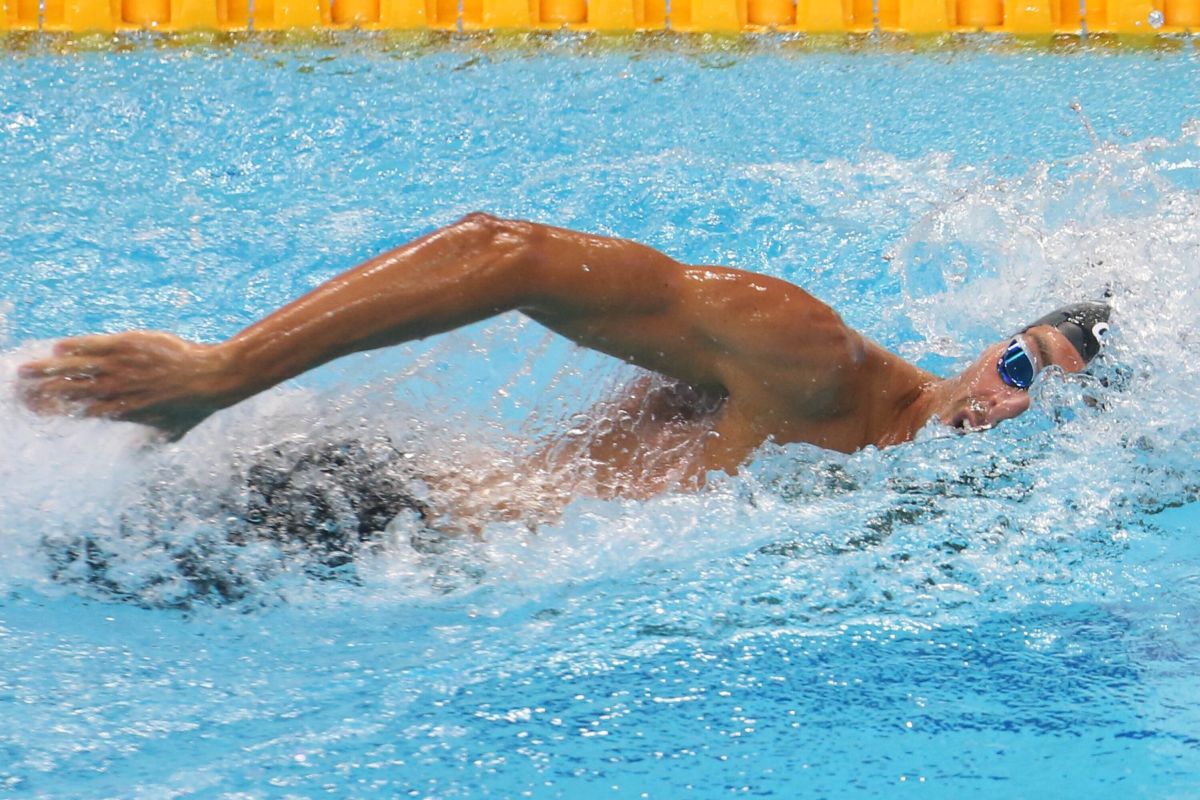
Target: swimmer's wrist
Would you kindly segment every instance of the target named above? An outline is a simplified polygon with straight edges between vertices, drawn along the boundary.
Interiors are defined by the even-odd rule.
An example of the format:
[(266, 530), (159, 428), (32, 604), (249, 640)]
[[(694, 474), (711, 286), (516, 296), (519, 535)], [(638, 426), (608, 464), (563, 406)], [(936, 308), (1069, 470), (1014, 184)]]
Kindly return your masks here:
[(210, 396), (224, 407), (228, 407), (268, 389), (294, 376), (295, 372), (289, 371), (280, 363), (280, 359), (271, 357), (271, 351), (265, 350), (259, 341), (241, 335), (209, 347), (210, 351), (206, 355), (207, 384), (212, 390)]
[(206, 345), (201, 357), (200, 380), (203, 387), (202, 391), (210, 397), (213, 402), (221, 407), (231, 406), (251, 396), (264, 388), (256, 386), (254, 371), (247, 366), (243, 350), (235, 340), (216, 344)]

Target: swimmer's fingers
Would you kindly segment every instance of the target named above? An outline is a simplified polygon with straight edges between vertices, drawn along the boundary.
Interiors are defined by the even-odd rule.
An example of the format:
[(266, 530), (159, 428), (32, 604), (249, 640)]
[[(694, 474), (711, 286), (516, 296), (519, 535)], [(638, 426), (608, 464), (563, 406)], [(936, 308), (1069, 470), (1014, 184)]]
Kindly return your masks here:
[(28, 408), (40, 415), (59, 416), (64, 415), (111, 419), (144, 424), (159, 428), (175, 439), (188, 429), (181, 425), (178, 421), (149, 407), (152, 399), (147, 391), (126, 389), (105, 378), (85, 381), (51, 378), (27, 387), (22, 397)]
[(73, 401), (88, 400), (106, 400), (121, 396), (129, 396), (131, 392), (121, 389), (111, 380), (102, 377), (98, 378), (55, 377), (44, 380), (34, 386), (31, 391), (47, 396), (54, 396)]
[(131, 331), (123, 333), (88, 335), (63, 339), (54, 344), (51, 357), (30, 362), (21, 366), (19, 372), (22, 377), (43, 377), (73, 374), (80, 376), (96, 375), (103, 371), (103, 364), (122, 364), (146, 351), (174, 345), (182, 341), (170, 334), (150, 331)]
[(119, 334), (86, 336), (62, 340), (55, 345), (52, 356), (19, 365), (18, 376), (25, 381), (46, 381), (59, 378), (83, 382), (110, 377), (119, 380), (122, 387), (130, 391), (138, 391), (171, 376), (172, 372), (187, 368), (187, 356), (194, 345), (185, 342), (172, 335), (158, 332), (136, 331)]
[(131, 334), (108, 334), (82, 336), (61, 340), (53, 345), (52, 356), (19, 365), (18, 376), (24, 380), (37, 380), (58, 377), (81, 379), (92, 378), (109, 371), (113, 356), (128, 350)]
[(96, 377), (104, 372), (102, 365), (94, 358), (77, 356), (59, 356), (26, 363), (20, 366), (18, 372), (19, 377), (26, 379), (40, 379), (60, 377), (67, 379), (88, 379)]
[(103, 378), (51, 377), (29, 383), (22, 387), (22, 399), (29, 408), (39, 414), (52, 414), (71, 413), (80, 409), (86, 415), (92, 416), (109, 414), (93, 414), (90, 410), (99, 403), (122, 403), (121, 409), (127, 409), (133, 397), (129, 391), (122, 391), (110, 380)]
[(124, 348), (129, 338), (141, 335), (141, 331), (115, 334), (95, 334), (69, 338), (58, 341), (54, 346), (53, 352), (57, 356), (102, 356), (109, 355)]
[(79, 410), (76, 403), (59, 392), (55, 382), (62, 380), (56, 378), (43, 381), (25, 383), (18, 388), (20, 398), (24, 405), (36, 414), (48, 416), (59, 415), (69, 415)]

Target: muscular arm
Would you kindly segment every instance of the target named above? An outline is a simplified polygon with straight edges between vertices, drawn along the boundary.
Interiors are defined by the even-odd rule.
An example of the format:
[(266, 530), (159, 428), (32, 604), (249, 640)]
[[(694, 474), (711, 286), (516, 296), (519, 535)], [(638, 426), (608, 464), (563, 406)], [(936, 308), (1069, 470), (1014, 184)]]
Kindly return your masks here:
[(52, 358), (23, 365), (27, 399), (33, 408), (54, 410), (74, 401), (88, 414), (148, 423), (179, 435), (213, 412), (342, 355), (427, 337), (516, 308), (581, 345), (699, 385), (724, 386), (730, 359), (792, 357), (803, 350), (795, 333), (813, 325), (840, 328), (842, 323), (825, 306), (790, 284), (734, 270), (685, 266), (654, 250), (632, 242), (476, 214), (363, 264), (335, 278), (218, 345), (198, 345), (164, 333), (146, 332), (84, 337), (60, 341)]

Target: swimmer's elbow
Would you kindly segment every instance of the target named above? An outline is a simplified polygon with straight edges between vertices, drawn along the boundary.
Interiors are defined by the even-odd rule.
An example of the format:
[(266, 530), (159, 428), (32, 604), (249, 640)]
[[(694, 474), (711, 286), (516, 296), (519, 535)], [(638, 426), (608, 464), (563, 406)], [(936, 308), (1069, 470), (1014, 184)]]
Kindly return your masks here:
[(496, 312), (521, 308), (536, 296), (541, 266), (545, 226), (523, 220), (503, 218), (486, 212), (471, 212), (447, 228), (459, 237), (464, 252), (472, 254), (466, 261), (474, 263), (476, 285), (487, 290)]

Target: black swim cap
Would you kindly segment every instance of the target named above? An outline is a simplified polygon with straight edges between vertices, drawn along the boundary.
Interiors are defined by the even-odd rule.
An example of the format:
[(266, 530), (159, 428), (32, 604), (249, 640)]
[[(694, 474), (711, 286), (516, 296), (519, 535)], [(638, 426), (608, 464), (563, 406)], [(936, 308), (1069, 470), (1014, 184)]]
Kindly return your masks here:
[(1100, 302), (1086, 301), (1062, 307), (1034, 321), (1025, 327), (1022, 332), (1038, 326), (1048, 325), (1060, 331), (1075, 348), (1086, 364), (1100, 351), (1109, 328), (1108, 322), (1112, 307)]

